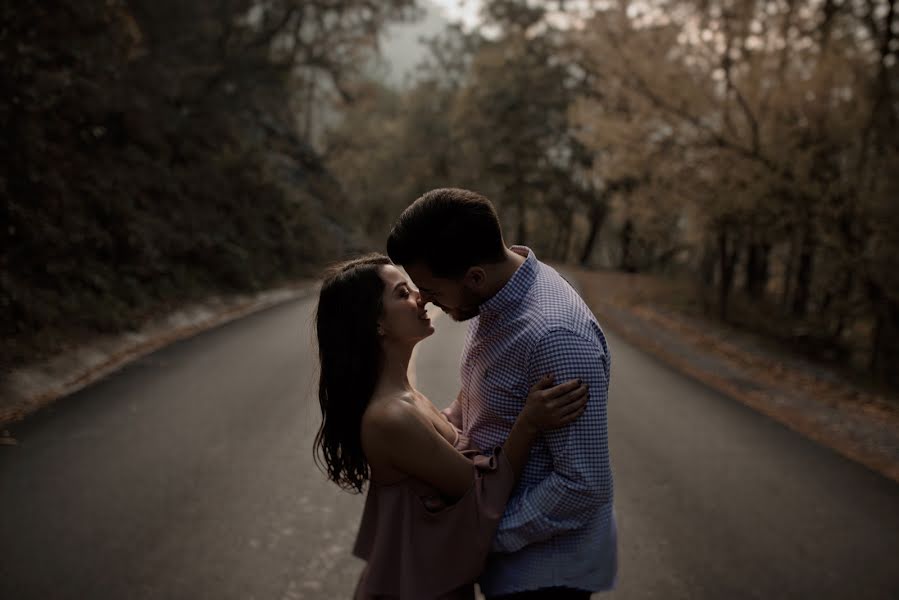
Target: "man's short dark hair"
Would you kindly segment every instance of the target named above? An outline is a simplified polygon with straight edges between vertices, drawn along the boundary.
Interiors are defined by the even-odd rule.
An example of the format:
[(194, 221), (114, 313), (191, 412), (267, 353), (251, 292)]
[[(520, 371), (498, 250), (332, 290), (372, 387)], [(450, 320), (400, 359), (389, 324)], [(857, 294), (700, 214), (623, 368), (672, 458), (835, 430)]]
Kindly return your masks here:
[(455, 188), (442, 188), (427, 192), (404, 210), (392, 228), (387, 241), (387, 253), (395, 264), (403, 265), (424, 264), (438, 277), (449, 278), (461, 277), (470, 267), (480, 264), (501, 262), (505, 254), (505, 246), (498, 217), (492, 203), (485, 197), (473, 191)]

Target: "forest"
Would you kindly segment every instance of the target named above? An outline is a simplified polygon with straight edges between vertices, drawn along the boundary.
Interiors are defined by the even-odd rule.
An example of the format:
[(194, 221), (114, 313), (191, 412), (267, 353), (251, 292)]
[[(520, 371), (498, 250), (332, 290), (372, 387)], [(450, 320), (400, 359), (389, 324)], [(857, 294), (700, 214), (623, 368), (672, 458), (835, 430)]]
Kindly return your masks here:
[(649, 0), (638, 2), (529, 2), (498, 0), (485, 3), (485, 26), (472, 32), (453, 27), (431, 42), (431, 55), (410, 90), (400, 93), (370, 81), (331, 138), (327, 156), (369, 234), (381, 237), (395, 215), (424, 189), (448, 185), (477, 189), (498, 203), (508, 238), (535, 248), (539, 256), (582, 265), (695, 280), (700, 309), (716, 318), (761, 332), (823, 360), (850, 366), (883, 382), (899, 383), (899, 275), (894, 267), (899, 257), (899, 150), (898, 3), (884, 0)]
[(427, 42), (427, 54), (405, 86), (391, 86), (368, 69), (389, 24), (416, 20), (422, 7), (413, 0), (243, 0), (56, 2), (1, 4), (0, 101), (3, 213), (1, 291), (4, 365), (18, 365), (100, 332), (123, 331), (151, 315), (208, 294), (261, 289), (317, 273), (322, 264), (358, 250), (380, 249), (394, 217), (421, 193), (447, 185), (478, 190), (497, 204), (508, 242), (531, 246), (541, 259), (692, 281), (699, 310), (891, 386), (899, 386), (899, 134), (899, 0), (484, 0), (480, 27), (451, 26)]

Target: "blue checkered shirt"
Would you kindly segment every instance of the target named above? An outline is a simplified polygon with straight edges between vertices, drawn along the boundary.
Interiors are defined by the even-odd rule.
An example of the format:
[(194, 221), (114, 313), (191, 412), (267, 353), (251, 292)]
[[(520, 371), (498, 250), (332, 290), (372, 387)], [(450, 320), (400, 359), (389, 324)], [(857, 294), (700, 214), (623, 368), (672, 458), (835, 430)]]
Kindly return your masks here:
[(496, 295), (480, 306), (480, 315), (471, 320), (464, 348), (461, 368), (462, 390), (447, 412), (473, 444), (485, 451), (503, 443), (522, 408), (530, 387), (546, 374), (553, 373), (557, 384), (579, 377), (589, 385), (587, 410), (577, 421), (565, 427), (543, 433), (533, 447), (526, 467), (501, 520), (480, 586), (487, 597), (546, 587), (563, 586), (592, 591), (608, 590), (615, 586), (617, 566), (616, 526), (613, 511), (613, 484), (608, 445), (607, 412), (610, 354), (603, 332), (589, 309), (568, 283), (552, 268), (538, 261), (530, 249), (518, 246), (512, 249), (527, 254), (527, 259)]

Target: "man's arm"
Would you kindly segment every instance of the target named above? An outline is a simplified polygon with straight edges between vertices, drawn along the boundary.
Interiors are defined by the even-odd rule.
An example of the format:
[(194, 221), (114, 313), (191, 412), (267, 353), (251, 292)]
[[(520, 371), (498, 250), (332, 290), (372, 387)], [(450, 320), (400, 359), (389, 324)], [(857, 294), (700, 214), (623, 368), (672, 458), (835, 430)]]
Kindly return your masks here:
[(610, 501), (612, 496), (612, 479), (608, 448), (607, 421), (608, 375), (609, 356), (604, 342), (588, 339), (563, 328), (548, 333), (535, 347), (530, 359), (528, 369), (529, 378), (536, 380), (542, 373), (553, 373), (557, 382), (579, 378), (589, 386), (587, 410), (580, 418), (566, 427), (548, 431), (543, 434), (552, 459), (553, 470), (549, 476), (537, 485), (525, 489), (510, 500), (496, 535), (492, 550), (496, 552), (514, 552), (527, 545), (548, 539), (560, 533), (580, 528), (594, 516), (596, 509)]

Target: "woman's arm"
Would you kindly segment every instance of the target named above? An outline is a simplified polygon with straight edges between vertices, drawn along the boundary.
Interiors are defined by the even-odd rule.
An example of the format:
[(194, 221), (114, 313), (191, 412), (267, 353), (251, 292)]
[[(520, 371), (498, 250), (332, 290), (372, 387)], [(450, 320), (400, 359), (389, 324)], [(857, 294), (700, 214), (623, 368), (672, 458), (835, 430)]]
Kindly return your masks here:
[[(472, 463), (453, 447), (413, 405), (405, 402), (391, 402), (383, 405), (369, 416), (369, 424), (372, 429), (372, 450), (387, 458), (392, 467), (431, 485), (445, 496), (457, 499), (467, 492), (474, 480)], [(517, 478), (523, 469), (531, 447), (540, 431), (564, 425), (579, 417), (586, 405), (586, 387), (576, 380), (550, 388), (551, 378), (544, 378), (531, 389), (524, 408), (516, 420), (503, 448)]]
[(369, 438), (369, 451), (374, 452), (387, 459), (391, 467), (431, 485), (444, 495), (455, 498), (461, 497), (473, 482), (472, 463), (449, 443), (417, 408), (408, 402), (396, 401), (384, 404), (368, 418), (372, 434)]

